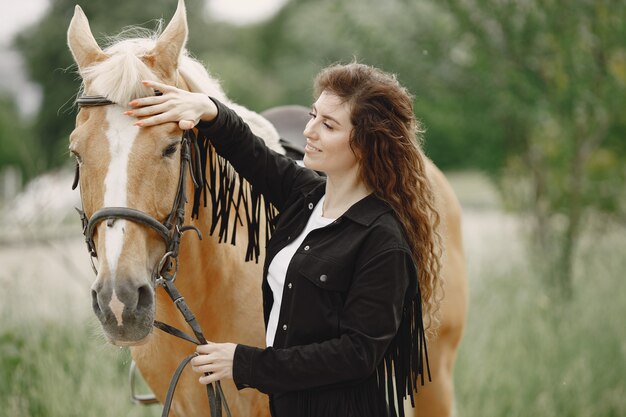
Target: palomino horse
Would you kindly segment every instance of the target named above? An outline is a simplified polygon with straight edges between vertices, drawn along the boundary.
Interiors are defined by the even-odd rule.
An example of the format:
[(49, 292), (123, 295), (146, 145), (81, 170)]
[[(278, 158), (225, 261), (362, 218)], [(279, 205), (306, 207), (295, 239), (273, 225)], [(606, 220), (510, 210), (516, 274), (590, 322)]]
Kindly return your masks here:
[[(184, 49), (188, 31), (183, 1), (179, 0), (177, 12), (158, 39), (125, 39), (104, 50), (100, 49), (91, 32), (87, 18), (78, 5), (68, 30), (68, 43), (83, 79), (83, 97), (101, 96), (91, 104), (84, 98), (70, 140), (70, 150), (76, 156), (80, 178), (80, 189), (85, 219), (91, 218), (88, 234), (90, 249), (97, 258), (97, 276), (92, 288), (93, 308), (107, 338), (112, 344), (131, 347), (132, 356), (146, 381), (160, 401), (164, 401), (170, 378), (182, 358), (194, 351), (194, 346), (160, 331), (152, 331), (155, 319), (184, 330), (186, 323), (162, 288), (154, 285), (154, 273), (169, 268), (167, 234), (195, 228), (205, 237), (201, 243), (193, 233), (183, 234), (175, 267), (177, 271), (176, 283), (209, 340), (262, 346), (264, 342), (260, 289), (261, 263), (243, 261), (259, 257), (259, 249), (266, 238), (266, 214), (248, 186), (237, 179), (234, 172), (209, 150), (208, 156), (195, 149), (188, 154), (182, 132), (175, 123), (141, 129), (134, 126), (132, 118), (123, 114), (130, 100), (156, 93), (141, 86), (140, 79), (150, 79), (213, 96), (226, 103), (243, 117), (257, 135), (265, 139), (269, 146), (281, 152), (277, 132), (267, 120), (229, 101), (218, 84), (198, 62), (188, 57)], [(460, 230), (459, 204), (442, 174), (432, 166), (431, 171), (441, 210), (445, 250), (444, 271), (447, 283), (438, 338), (428, 345), (434, 382), (427, 384), (417, 397), (421, 416), (444, 416), (450, 413), (452, 401), (452, 366), (464, 323), (466, 291)], [(208, 416), (206, 392), (190, 370), (184, 370), (173, 402), (172, 416)], [(223, 388), (233, 416), (269, 416), (266, 396), (252, 389), (237, 391), (232, 381), (223, 381)], [(211, 172), (207, 195), (196, 195), (188, 204), (178, 190), (193, 190), (199, 173), (185, 177), (186, 161), (205, 158)], [(101, 214), (110, 209), (127, 214), (105, 219)], [(170, 214), (180, 214), (183, 223), (173, 227)], [(106, 221), (92, 222), (98, 215)], [(248, 233), (253, 224), (256, 232)]]

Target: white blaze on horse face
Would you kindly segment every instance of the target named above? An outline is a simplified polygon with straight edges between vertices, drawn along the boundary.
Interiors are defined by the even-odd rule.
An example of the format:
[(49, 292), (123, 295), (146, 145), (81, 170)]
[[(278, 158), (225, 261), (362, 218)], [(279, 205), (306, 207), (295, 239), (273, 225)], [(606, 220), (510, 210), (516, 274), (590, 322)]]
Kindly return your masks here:
[(116, 319), (118, 326), (123, 326), (123, 315), (124, 305), (117, 297), (115, 290), (113, 290), (110, 303), (109, 302), (109, 307)]
[[(109, 146), (110, 159), (105, 181), (104, 207), (127, 207), (128, 161), (133, 144), (139, 132), (139, 127), (133, 125), (135, 120), (131, 117), (123, 115), (121, 107), (113, 105), (106, 108), (106, 117), (109, 127), (106, 133)], [(105, 235), (106, 259), (111, 276), (113, 292), (109, 306), (117, 319), (118, 325), (122, 325), (122, 317), (123, 305), (115, 294), (117, 269), (123, 246), (126, 221), (122, 219), (116, 219), (111, 226), (105, 224)]]

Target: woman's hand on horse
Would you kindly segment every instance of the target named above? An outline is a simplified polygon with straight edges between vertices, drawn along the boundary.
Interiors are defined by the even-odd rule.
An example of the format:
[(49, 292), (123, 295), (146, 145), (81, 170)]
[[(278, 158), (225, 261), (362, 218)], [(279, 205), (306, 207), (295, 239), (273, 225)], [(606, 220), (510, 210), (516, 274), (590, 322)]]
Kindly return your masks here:
[(211, 121), (217, 116), (217, 108), (214, 103), (207, 95), (185, 91), (172, 86), (152, 81), (142, 81), (144, 86), (160, 91), (162, 95), (134, 99), (129, 104), (132, 109), (123, 113), (130, 116), (141, 118), (134, 124), (141, 127), (151, 126), (171, 122), (177, 122), (182, 130), (192, 129), (200, 120)]
[(225, 378), (232, 378), (233, 362), (235, 351), (237, 345), (232, 343), (210, 343), (196, 347), (196, 352), (199, 354), (191, 360), (192, 368), (195, 372), (207, 374), (199, 378), (200, 384), (209, 384)]

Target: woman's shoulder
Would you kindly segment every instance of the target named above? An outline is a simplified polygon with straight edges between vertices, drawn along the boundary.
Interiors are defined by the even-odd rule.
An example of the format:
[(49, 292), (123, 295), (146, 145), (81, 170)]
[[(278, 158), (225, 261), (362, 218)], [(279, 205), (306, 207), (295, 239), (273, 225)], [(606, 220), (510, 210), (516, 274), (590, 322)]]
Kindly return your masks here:
[(393, 210), (391, 210), (384, 213), (377, 218), (375, 222), (370, 226), (372, 239), (379, 240), (382, 244), (384, 241), (384, 248), (389, 249), (396, 249), (405, 250), (410, 252), (409, 246), (404, 229), (402, 224)]
[(392, 250), (397, 250), (406, 252), (410, 254), (410, 249), (402, 224), (393, 210), (390, 205), (380, 198), (372, 194), (358, 204), (360, 205), (346, 213), (347, 217), (351, 217), (353, 220), (361, 225), (361, 229), (364, 234), (362, 251), (369, 256), (374, 256), (380, 253)]

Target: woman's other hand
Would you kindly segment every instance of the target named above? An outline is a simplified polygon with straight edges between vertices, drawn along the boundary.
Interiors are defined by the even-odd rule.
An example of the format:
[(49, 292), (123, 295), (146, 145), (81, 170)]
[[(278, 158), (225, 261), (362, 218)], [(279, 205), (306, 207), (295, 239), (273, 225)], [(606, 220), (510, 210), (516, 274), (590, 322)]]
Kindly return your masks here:
[(212, 121), (217, 115), (217, 108), (209, 97), (201, 93), (194, 93), (179, 89), (175, 87), (151, 81), (141, 81), (145, 86), (160, 91), (162, 95), (146, 97), (132, 100), (129, 105), (132, 109), (123, 113), (130, 116), (141, 118), (134, 124), (141, 127), (151, 126), (171, 122), (177, 122), (182, 130), (191, 129), (201, 121)]
[(204, 374), (208, 373), (210, 375), (204, 375), (199, 378), (199, 382), (206, 385), (226, 378), (232, 379), (233, 371), (233, 361), (235, 350), (237, 345), (232, 343), (209, 343), (207, 344), (198, 346), (196, 350), (198, 356), (194, 357), (191, 361), (193, 371)]

